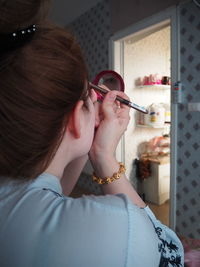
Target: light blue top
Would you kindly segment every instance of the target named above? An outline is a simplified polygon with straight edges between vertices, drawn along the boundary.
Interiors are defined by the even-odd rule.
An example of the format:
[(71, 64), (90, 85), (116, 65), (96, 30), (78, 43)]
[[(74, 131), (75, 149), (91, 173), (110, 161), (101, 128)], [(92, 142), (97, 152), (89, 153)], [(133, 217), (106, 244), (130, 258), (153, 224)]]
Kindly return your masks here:
[[(175, 233), (165, 226), (160, 223), (154, 216), (149, 208), (142, 209), (133, 204), (125, 195), (85, 196), (76, 199), (63, 196), (61, 186), (59, 180), (55, 176), (45, 173), (37, 178), (34, 182), (21, 184), (15, 182), (9, 183), (8, 181), (0, 186), (0, 267), (126, 267), (132, 267), (183, 266), (183, 248)], [(177, 265), (173, 265), (176, 261)]]

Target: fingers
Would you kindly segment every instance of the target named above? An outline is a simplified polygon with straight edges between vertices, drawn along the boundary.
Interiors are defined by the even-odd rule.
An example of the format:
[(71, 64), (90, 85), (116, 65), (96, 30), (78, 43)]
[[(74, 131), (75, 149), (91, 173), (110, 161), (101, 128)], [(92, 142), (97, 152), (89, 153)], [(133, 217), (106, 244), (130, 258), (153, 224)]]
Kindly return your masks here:
[(115, 115), (118, 114), (123, 117), (125, 117), (129, 114), (130, 108), (125, 104), (121, 103), (121, 102), (116, 100), (117, 96), (119, 96), (124, 99), (129, 100), (129, 97), (124, 93), (120, 91), (113, 91), (115, 90), (108, 92), (105, 97), (102, 104), (102, 110), (104, 114), (104, 116), (111, 117), (117, 116)]
[[(117, 108), (117, 113), (121, 115), (120, 116), (124, 117), (128, 115), (130, 111), (130, 107), (128, 105), (123, 103), (119, 101), (117, 101), (118, 109)], [(126, 100), (130, 100), (130, 99), (124, 92), (118, 91), (117, 92), (117, 96)]]
[(90, 93), (90, 97), (93, 104), (94, 103), (97, 101), (97, 94), (94, 89), (91, 89)]
[(116, 102), (115, 104), (116, 98), (117, 96), (116, 91), (111, 91), (109, 92), (108, 92), (104, 98), (103, 102), (102, 103), (102, 110), (104, 114), (104, 116), (108, 118), (112, 118), (115, 114), (116, 106)]
[[(121, 91), (117, 91), (117, 95), (122, 98), (127, 100), (131, 100), (130, 99), (125, 93)], [(119, 101), (121, 109), (122, 108), (127, 108), (128, 106), (127, 105), (122, 103), (122, 102)]]
[(101, 109), (101, 104), (97, 102), (94, 104), (95, 114), (95, 128), (97, 128), (101, 122), (103, 118), (103, 115)]
[(106, 94), (104, 98), (105, 100), (105, 102), (112, 103), (110, 102), (114, 103), (116, 101), (121, 104), (121, 105), (126, 107), (128, 105), (121, 103), (122, 102), (116, 100), (117, 95), (118, 96), (127, 100), (129, 100), (129, 98), (124, 92), (120, 91), (119, 91), (114, 90), (110, 91)]
[(125, 99), (130, 100), (129, 98), (124, 92), (120, 91), (114, 91), (112, 92), (116, 92), (117, 95)]

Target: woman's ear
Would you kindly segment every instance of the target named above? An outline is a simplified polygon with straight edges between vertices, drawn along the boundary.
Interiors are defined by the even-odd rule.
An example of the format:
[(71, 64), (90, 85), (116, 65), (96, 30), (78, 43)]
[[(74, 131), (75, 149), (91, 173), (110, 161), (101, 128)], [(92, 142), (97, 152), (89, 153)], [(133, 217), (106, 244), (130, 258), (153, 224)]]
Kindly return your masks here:
[(82, 116), (83, 112), (83, 108), (84, 102), (81, 100), (79, 100), (76, 104), (73, 110), (70, 115), (67, 128), (69, 129), (70, 133), (74, 135), (74, 137), (78, 139), (79, 138), (81, 137), (82, 120), (83, 118)]

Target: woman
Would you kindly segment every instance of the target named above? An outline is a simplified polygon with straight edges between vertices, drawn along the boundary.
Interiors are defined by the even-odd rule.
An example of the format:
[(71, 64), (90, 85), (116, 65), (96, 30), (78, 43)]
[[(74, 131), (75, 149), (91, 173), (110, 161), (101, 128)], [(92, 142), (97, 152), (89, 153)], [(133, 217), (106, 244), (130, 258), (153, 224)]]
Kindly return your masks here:
[[(0, 212), (0, 267), (26, 267), (35, 266), (39, 267), (90, 266), (100, 267), (133, 266), (139, 267), (172, 266), (183, 266), (183, 248), (176, 234), (157, 220), (126, 178), (124, 165), (116, 161), (115, 154), (117, 145), (128, 124), (129, 118), (129, 107), (116, 102), (117, 95), (127, 98), (124, 93), (116, 91), (108, 92), (101, 105), (101, 117), (95, 113), (96, 94), (88, 85), (88, 76), (85, 64), (79, 47), (72, 36), (63, 29), (42, 23), (40, 16), (41, 1), (9, 0), (0, 2), (0, 28), (1, 32), (0, 69)], [(88, 158), (88, 154), (93, 166), (95, 174), (92, 179), (102, 185), (104, 196), (84, 196), (75, 200), (68, 196), (73, 188)]]

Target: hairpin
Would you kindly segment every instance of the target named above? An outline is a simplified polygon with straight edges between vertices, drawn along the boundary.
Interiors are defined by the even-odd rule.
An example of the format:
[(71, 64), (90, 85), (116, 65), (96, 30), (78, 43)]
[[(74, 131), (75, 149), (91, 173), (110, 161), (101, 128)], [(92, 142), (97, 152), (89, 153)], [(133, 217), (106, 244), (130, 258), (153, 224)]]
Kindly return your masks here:
[(8, 51), (19, 47), (22, 46), (33, 37), (33, 35), (36, 31), (37, 29), (35, 24), (23, 29), (17, 30), (11, 33), (5, 34), (4, 33), (0, 34), (0, 52), (3, 53)]

